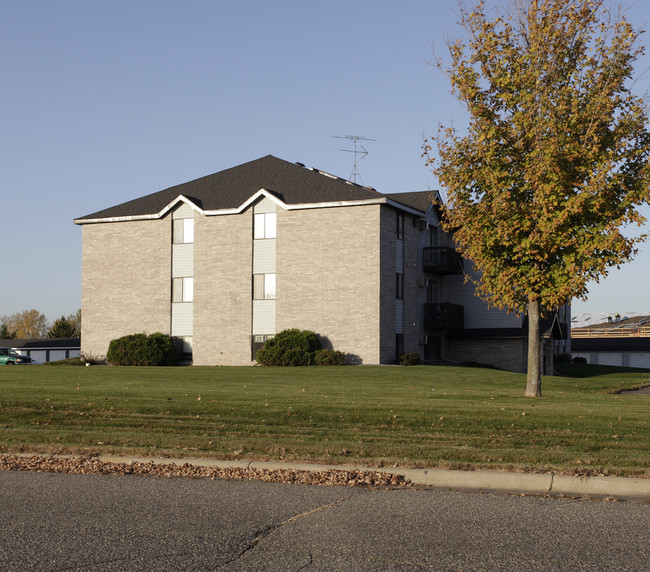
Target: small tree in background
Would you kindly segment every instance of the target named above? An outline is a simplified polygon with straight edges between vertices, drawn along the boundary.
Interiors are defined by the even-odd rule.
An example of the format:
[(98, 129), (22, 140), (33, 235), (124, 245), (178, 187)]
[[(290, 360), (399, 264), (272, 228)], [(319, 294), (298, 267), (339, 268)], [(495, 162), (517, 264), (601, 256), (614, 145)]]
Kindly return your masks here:
[(47, 334), (47, 338), (73, 338), (78, 336), (75, 326), (71, 323), (69, 319), (62, 316), (58, 319), (57, 319), (49, 330)]
[(16, 336), (14, 331), (10, 331), (7, 326), (3, 321), (0, 325), (0, 339), (15, 339)]
[[(435, 140), (439, 156), (427, 158), (448, 196), (443, 212), (442, 227), (453, 233), (460, 252), (473, 263), (480, 274), (476, 293), (491, 305), (529, 316), (527, 396), (541, 396), (541, 353), (540, 314), (577, 298), (587, 299), (587, 285), (634, 256), (636, 243), (646, 237), (632, 238), (623, 234), (626, 225), (644, 223), (637, 207), (648, 201), (650, 138), (647, 128), (647, 104), (629, 90), (635, 62), (645, 51), (637, 42), (639, 35), (625, 19), (614, 19), (602, 0), (512, 0), (510, 13), (489, 18), (481, 1), (473, 10), (460, 7), (460, 22), (467, 33), (467, 44), (457, 41), (449, 44), (451, 63), (446, 70), (440, 60), (436, 63), (450, 79), (454, 94), (465, 104), (470, 116), (466, 135), (442, 126)], [(432, 149), (426, 142), (425, 155)]]
[(46, 336), (49, 329), (49, 325), (46, 316), (34, 309), (16, 313), (10, 316), (3, 316), (0, 320), (6, 327), (9, 332), (13, 332), (16, 339), (29, 339), (42, 338)]

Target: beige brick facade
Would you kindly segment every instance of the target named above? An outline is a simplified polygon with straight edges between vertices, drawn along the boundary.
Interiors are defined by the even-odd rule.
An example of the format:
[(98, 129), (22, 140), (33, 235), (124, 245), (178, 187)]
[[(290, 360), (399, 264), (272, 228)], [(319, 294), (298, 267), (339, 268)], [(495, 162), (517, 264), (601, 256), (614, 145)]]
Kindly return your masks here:
[(83, 354), (95, 356), (106, 356), (110, 340), (124, 335), (143, 332), (148, 334), (156, 332), (170, 333), (171, 273), (171, 217), (158, 220), (83, 225), (82, 284), (82, 335), (81, 346)]
[[(517, 371), (525, 368), (526, 340), (517, 322), (481, 305), (467, 284), (444, 268), (423, 268), (423, 249), (427, 244), (426, 225), (417, 222), (420, 217), (429, 217), (432, 224), (438, 224), (428, 193), (408, 193), (402, 197), (382, 194), (316, 170), (269, 156), (75, 220), (83, 225), (82, 286), (82, 352), (95, 356), (105, 356), (110, 340), (132, 333), (171, 333), (173, 308), (175, 333), (190, 347), (194, 365), (252, 365), (252, 331), (263, 337), (290, 328), (311, 329), (324, 338), (327, 345), (348, 355), (348, 363), (396, 363), (398, 331), (405, 352), (415, 351), (424, 359), (425, 342), (428, 358), (479, 362)], [(439, 284), (438, 301), (464, 307), (465, 333), (434, 324), (431, 331), (424, 330), (427, 280)], [(172, 211), (178, 216), (194, 217), (194, 225), (188, 224), (188, 240), (179, 232), (172, 246)], [(254, 208), (267, 215), (264, 229), (277, 229), (254, 239)], [(397, 300), (397, 273), (403, 274), (403, 300)], [(397, 240), (398, 212), (403, 219), (403, 239)], [(552, 354), (547, 351), (544, 367), (552, 371)], [(253, 268), (259, 288), (253, 301)], [(176, 276), (175, 301), (172, 305), (172, 275)], [(440, 246), (450, 240), (441, 234)], [(434, 288), (427, 293), (434, 303)]]
[(240, 214), (219, 216), (205, 216), (197, 215), (195, 220), (194, 309), (193, 364), (198, 365), (251, 365), (252, 287), (252, 207)]
[(377, 205), (297, 210), (278, 209), (277, 254), (277, 331), (289, 328), (309, 329), (325, 337), (335, 349), (351, 355), (352, 360), (373, 364), (380, 363), (380, 287), (381, 283), (380, 230), (382, 206)]

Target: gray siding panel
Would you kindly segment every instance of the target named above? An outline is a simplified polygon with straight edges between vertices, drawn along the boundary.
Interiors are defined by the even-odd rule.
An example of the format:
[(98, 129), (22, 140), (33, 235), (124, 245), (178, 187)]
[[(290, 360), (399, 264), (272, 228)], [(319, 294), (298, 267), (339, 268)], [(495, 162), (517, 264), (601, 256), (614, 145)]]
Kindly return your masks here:
[(172, 215), (173, 219), (177, 219), (194, 218), (194, 211), (191, 206), (186, 203), (182, 203), (179, 207), (174, 210)]
[(172, 245), (173, 250), (172, 257), (172, 277), (189, 277), (193, 276), (193, 256), (194, 246), (193, 242), (188, 244), (176, 244)]
[(171, 332), (172, 336), (192, 336), (193, 332), (193, 303), (172, 303), (172, 323)]
[(404, 313), (403, 304), (403, 300), (396, 300), (396, 333), (401, 335), (404, 331), (403, 326), (403, 319)]
[[(449, 302), (464, 305), (464, 325), (465, 329), (488, 328), (517, 328), (522, 325), (524, 316), (517, 317), (514, 313), (492, 308), (488, 308), (488, 304), (475, 295), (475, 289), (471, 282), (463, 284), (464, 276), (448, 276), (444, 278), (447, 286), (447, 298)], [(465, 260), (465, 270), (472, 279), (477, 279), (479, 274), (469, 267), (472, 263)]]
[(253, 240), (254, 245), (253, 264), (253, 274), (276, 273), (276, 240), (274, 239)]
[(396, 249), (395, 253), (396, 265), (396, 272), (403, 273), (404, 271), (404, 244), (403, 240), (397, 239), (395, 245)]
[(276, 334), (276, 300), (253, 300), (253, 334)]
[(254, 209), (254, 213), (257, 214), (263, 213), (276, 212), (276, 204), (265, 196), (262, 200), (255, 204)]

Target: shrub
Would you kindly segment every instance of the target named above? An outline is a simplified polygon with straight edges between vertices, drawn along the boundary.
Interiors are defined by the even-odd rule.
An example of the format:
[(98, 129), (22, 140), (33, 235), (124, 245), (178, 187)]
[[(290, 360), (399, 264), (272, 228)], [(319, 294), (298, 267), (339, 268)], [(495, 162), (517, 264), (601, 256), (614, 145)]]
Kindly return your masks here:
[(399, 364), (405, 366), (418, 365), (420, 362), (420, 358), (418, 353), (414, 352), (409, 352), (403, 354), (399, 356)]
[(585, 364), (587, 363), (587, 359), (585, 357), (581, 356), (575, 356), (571, 361), (572, 363), (577, 364)]
[(157, 333), (147, 335), (143, 333), (129, 335), (110, 341), (107, 357), (107, 361), (113, 365), (158, 366), (164, 366), (175, 365), (178, 360), (178, 350), (172, 339), (168, 335)]
[(322, 349), (315, 354), (314, 359), (314, 364), (320, 366), (340, 366), (344, 364), (345, 358), (345, 353), (336, 350), (326, 349)]
[(85, 365), (87, 364), (94, 365), (106, 365), (106, 357), (86, 352), (82, 352), (80, 359), (81, 363)]
[(73, 358), (69, 358), (55, 361), (45, 362), (41, 365), (50, 366), (80, 366), (84, 365), (80, 357), (75, 357)]
[(277, 334), (272, 338), (267, 341), (262, 349), (258, 350), (256, 357), (257, 362), (266, 366), (306, 366), (311, 365), (314, 361), (314, 355), (321, 348), (321, 344), (314, 331), (294, 329), (287, 329)]

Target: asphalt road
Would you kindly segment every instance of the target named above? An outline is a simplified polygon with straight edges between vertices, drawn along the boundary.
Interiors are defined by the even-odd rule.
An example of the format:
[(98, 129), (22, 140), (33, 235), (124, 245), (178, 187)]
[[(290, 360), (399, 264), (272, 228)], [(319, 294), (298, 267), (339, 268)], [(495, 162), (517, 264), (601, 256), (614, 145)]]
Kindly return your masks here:
[(349, 488), (272, 484), (255, 481), (230, 481), (122, 476), (77, 475), (0, 471), (0, 569), (10, 571), (236, 570), (273, 571), (324, 570), (330, 571), (437, 570), (589, 570), (650, 570), (650, 504), (638, 502), (578, 501), (569, 499), (422, 490), (368, 490)]

